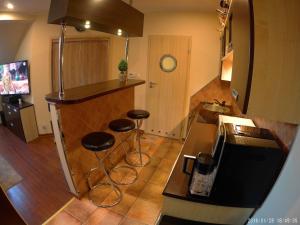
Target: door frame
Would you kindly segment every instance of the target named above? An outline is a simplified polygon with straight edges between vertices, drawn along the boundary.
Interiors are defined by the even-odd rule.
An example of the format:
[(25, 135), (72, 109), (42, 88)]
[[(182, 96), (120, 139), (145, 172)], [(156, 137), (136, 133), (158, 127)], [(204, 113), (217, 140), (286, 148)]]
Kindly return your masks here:
[[(183, 119), (181, 126), (180, 137), (180, 139), (184, 139), (186, 137), (188, 125), (189, 111), (190, 97), (189, 93), (190, 83), (190, 73), (191, 61), (192, 41), (192, 36), (190, 35), (148, 35), (148, 39), (147, 60), (147, 65), (146, 86), (146, 108), (148, 108), (149, 83), (150, 80), (149, 75), (149, 66), (150, 62), (149, 58), (150, 50), (150, 38), (153, 37), (185, 37), (189, 38), (189, 44), (188, 51), (187, 64), (188, 62), (187, 69), (186, 79), (185, 88), (185, 92), (184, 90), (185, 96), (184, 101), (183, 105), (184, 105), (182, 114), (184, 118)], [(146, 124), (145, 129), (147, 132), (147, 127), (148, 125), (146, 120)]]

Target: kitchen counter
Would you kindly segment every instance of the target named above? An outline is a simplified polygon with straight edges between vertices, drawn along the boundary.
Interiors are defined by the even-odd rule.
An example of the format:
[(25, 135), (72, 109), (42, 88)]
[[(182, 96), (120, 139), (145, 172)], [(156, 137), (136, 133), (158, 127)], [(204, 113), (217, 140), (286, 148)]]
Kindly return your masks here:
[(254, 208), (250, 206), (248, 207), (237, 205), (238, 199), (229, 199), (222, 195), (206, 197), (190, 195), (189, 192), (189, 182), (190, 176), (182, 172), (184, 155), (197, 155), (198, 152), (211, 153), (217, 130), (217, 126), (218, 125), (198, 122), (198, 114), (193, 120), (186, 140), (179, 155), (163, 192), (164, 198), (164, 202), (162, 211), (162, 215), (172, 216), (174, 217), (209, 223), (226, 224), (244, 224), (253, 212)]
[[(218, 119), (218, 115), (220, 115), (220, 113), (207, 110), (203, 107), (206, 104), (212, 104), (214, 103), (206, 102), (200, 102), (199, 106), (197, 108), (198, 116), (199, 114), (197, 121), (200, 122), (204, 123), (217, 124)], [(231, 105), (225, 105), (231, 110), (227, 113), (221, 113), (224, 115), (233, 116), (233, 112), (232, 107)]]
[(183, 155), (197, 155), (198, 152), (209, 153), (211, 152), (213, 143), (217, 129), (217, 125), (197, 122), (197, 118), (196, 117), (192, 124), (187, 138), (184, 144), (181, 152), (177, 160), (170, 177), (164, 190), (163, 195), (181, 199), (193, 201), (201, 201), (201, 199), (195, 198), (189, 195), (188, 191), (189, 183), (189, 176), (182, 171), (183, 161)]
[(56, 103), (61, 104), (72, 104), (79, 103), (85, 101), (105, 95), (121, 90), (144, 84), (146, 82), (143, 80), (136, 80), (130, 79), (126, 82), (120, 82), (118, 78), (114, 80), (110, 80), (98, 83), (74, 88), (65, 90), (65, 92), (64, 97), (60, 98), (58, 93), (56, 92), (49, 94), (45, 97), (48, 102)]

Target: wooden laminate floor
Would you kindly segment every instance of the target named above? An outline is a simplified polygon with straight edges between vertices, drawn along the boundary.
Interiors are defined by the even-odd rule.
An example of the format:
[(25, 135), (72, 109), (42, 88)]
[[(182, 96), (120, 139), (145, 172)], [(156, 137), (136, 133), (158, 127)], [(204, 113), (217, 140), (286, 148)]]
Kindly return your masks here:
[(52, 215), (69, 201), (72, 197), (68, 190), (61, 167), (53, 138), (51, 135), (43, 136), (34, 141), (29, 144), (26, 144), (13, 134), (5, 127), (0, 124), (0, 153), (14, 168), (22, 177), (22, 181), (7, 191), (7, 195), (15, 208), (24, 219), (27, 224), (32, 225), (39, 225), (44, 222)]

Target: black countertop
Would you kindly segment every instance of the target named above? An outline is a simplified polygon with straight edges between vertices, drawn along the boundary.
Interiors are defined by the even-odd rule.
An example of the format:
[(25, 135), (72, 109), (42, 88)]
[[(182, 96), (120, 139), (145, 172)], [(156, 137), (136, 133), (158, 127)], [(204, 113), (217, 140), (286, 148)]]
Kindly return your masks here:
[(136, 80), (130, 79), (126, 82), (121, 82), (117, 79), (113, 80), (110, 80), (94, 84), (79, 87), (65, 90), (65, 92), (64, 97), (60, 98), (58, 93), (57, 92), (51, 93), (49, 94), (45, 97), (47, 101), (51, 103), (64, 104), (74, 104), (86, 101), (94, 98), (112, 93), (121, 90), (144, 84), (146, 82), (143, 80)]
[(184, 144), (179, 157), (178, 158), (165, 188), (163, 192), (163, 195), (190, 201), (201, 202), (207, 202), (212, 203), (208, 198), (200, 198), (189, 195), (189, 182), (190, 176), (182, 172), (182, 170), (184, 155), (197, 155), (198, 152), (209, 153), (211, 152), (217, 129), (217, 126), (214, 124), (203, 123), (197, 122), (197, 118), (194, 118), (190, 128), (188, 136)]
[(191, 155), (196, 156), (200, 152), (207, 153), (211, 153), (215, 139), (217, 130), (217, 125), (199, 122), (198, 116), (202, 115), (197, 115), (194, 119), (192, 123), (186, 140), (183, 146), (180, 154), (177, 160), (164, 190), (163, 195), (170, 197), (179, 199), (189, 201), (222, 206), (228, 207), (251, 208), (258, 207), (251, 204), (250, 205), (243, 201), (240, 196), (237, 195), (233, 197), (230, 197), (221, 191), (219, 191), (215, 194), (214, 192), (208, 197), (193, 195), (189, 194), (189, 187), (190, 175), (183, 173), (183, 167), (184, 155)]

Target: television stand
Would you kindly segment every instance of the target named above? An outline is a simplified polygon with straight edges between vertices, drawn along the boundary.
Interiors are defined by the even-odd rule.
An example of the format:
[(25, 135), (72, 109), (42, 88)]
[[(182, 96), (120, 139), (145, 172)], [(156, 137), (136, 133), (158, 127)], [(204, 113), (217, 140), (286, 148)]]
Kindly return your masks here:
[(4, 114), (4, 119), (6, 123), (8, 129), (24, 141), (28, 143), (28, 142), (32, 141), (38, 137), (38, 131), (35, 114), (34, 107), (34, 105), (30, 103), (24, 102), (21, 104), (14, 104), (10, 103), (2, 102), (2, 106)]
[(6, 95), (8, 96), (3, 96), (2, 98), (3, 102), (10, 104), (18, 104), (19, 99), (22, 99), (22, 96), (20, 95)]

